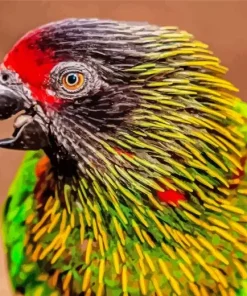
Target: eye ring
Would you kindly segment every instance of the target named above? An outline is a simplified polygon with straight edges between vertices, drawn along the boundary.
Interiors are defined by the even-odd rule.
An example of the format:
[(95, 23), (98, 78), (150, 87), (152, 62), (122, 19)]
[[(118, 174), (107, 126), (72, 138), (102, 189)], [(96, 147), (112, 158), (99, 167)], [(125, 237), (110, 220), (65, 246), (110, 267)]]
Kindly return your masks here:
[(84, 85), (85, 81), (85, 78), (83, 74), (79, 72), (67, 72), (62, 75), (62, 80), (61, 78), (62, 85), (65, 90), (69, 92), (76, 92), (80, 90), (81, 90)]

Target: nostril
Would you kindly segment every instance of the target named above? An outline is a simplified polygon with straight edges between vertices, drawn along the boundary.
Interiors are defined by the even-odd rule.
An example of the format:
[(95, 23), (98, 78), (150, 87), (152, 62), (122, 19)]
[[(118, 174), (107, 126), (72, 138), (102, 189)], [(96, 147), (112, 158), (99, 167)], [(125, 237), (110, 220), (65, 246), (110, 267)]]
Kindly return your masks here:
[(1, 76), (1, 80), (4, 82), (7, 82), (9, 79), (9, 74), (5, 73), (4, 72)]

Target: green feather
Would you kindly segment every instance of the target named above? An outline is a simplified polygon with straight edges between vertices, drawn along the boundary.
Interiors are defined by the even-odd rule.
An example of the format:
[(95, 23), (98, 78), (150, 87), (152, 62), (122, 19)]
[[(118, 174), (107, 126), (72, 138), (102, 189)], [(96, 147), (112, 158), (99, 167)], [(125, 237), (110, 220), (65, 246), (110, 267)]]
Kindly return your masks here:
[(25, 225), (25, 221), (29, 215), (33, 210), (34, 197), (33, 192), (36, 183), (35, 168), (42, 154), (41, 152), (28, 152), (25, 157), (20, 167), (17, 175), (8, 193), (8, 198), (5, 205), (3, 219), (3, 236), (7, 252), (10, 276), (14, 290), (19, 287), (25, 287), (25, 296), (34, 296), (32, 295), (48, 296), (52, 291), (45, 283), (38, 280), (38, 277), (41, 273), (38, 265), (30, 261), (25, 254), (25, 247), (24, 242), (27, 231), (27, 227)]

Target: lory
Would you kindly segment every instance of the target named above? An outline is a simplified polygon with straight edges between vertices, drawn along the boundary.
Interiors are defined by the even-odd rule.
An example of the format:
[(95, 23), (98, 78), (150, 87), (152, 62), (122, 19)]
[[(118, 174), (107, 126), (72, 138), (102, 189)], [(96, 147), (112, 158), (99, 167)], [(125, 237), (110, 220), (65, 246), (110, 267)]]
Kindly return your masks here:
[(176, 27), (164, 27), (142, 23), (92, 19), (66, 19), (42, 26), (28, 33), (17, 42), (5, 57), (0, 67), (0, 116), (2, 120), (16, 115), (13, 136), (0, 140), (0, 147), (28, 151), (6, 199), (3, 215), (3, 233), (10, 278), (15, 292), (27, 296), (80, 296), (84, 295), (129, 296), (153, 295), (176, 296), (221, 296), (247, 295), (247, 105), (236, 96), (237, 88), (224, 78), (227, 70), (206, 46), (190, 34)]

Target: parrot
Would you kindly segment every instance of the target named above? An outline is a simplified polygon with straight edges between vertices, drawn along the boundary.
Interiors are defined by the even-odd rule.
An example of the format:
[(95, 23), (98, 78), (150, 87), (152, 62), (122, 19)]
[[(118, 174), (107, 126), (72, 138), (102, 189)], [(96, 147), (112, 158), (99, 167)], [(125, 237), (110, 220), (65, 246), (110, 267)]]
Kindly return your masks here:
[(247, 104), (237, 95), (238, 89), (225, 76), (228, 70), (205, 43), (197, 40), (193, 35), (175, 26), (161, 26), (143, 22), (120, 21), (94, 18), (69, 18), (54, 21), (31, 30), (18, 40), (4, 57), (0, 67), (0, 120), (14, 119), (12, 136), (0, 140), (1, 149), (20, 150), (26, 153), (6, 198), (1, 219), (5, 254), (13, 293), (28, 296), (121, 296), (235, 296), (247, 296)]

